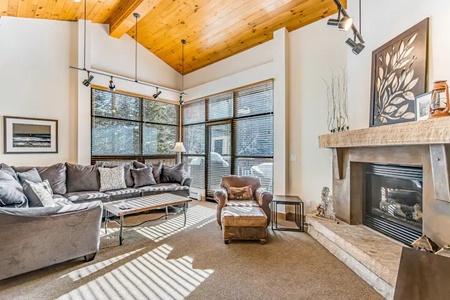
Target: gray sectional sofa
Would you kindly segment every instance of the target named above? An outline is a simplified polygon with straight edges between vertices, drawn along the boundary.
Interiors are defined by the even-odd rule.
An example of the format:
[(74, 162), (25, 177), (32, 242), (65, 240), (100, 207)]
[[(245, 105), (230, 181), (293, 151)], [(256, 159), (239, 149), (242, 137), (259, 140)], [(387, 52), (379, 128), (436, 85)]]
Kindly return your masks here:
[[(102, 203), (112, 201), (141, 196), (164, 193), (172, 193), (188, 197), (191, 179), (183, 170), (183, 165), (167, 166), (160, 164), (144, 164), (136, 161), (131, 163), (114, 163), (85, 166), (68, 163), (59, 163), (51, 166), (41, 167), (11, 167), (5, 164), (0, 164), (0, 241), (7, 248), (0, 252), (0, 280), (6, 278), (76, 258), (84, 256), (86, 260), (92, 260), (99, 249), (99, 238), (102, 213)], [(26, 182), (33, 181), (43, 181), (47, 180), (53, 193), (54, 207), (44, 207), (36, 204), (25, 196), (27, 187)], [(112, 168), (123, 164), (126, 187), (119, 189), (100, 192), (100, 175), (99, 168)], [(150, 168), (154, 179), (154, 184), (136, 187), (133, 169), (141, 169)], [(10, 202), (4, 200), (12, 197), (17, 200)]]

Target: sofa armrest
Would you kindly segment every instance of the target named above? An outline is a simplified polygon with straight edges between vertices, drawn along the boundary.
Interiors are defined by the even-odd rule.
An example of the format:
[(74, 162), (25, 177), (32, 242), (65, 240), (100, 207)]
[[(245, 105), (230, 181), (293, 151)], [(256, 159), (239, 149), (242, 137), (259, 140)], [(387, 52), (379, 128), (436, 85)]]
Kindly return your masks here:
[(271, 219), (271, 215), (270, 204), (272, 202), (273, 198), (273, 193), (269, 192), (262, 188), (258, 188), (255, 192), (255, 196), (256, 200), (266, 214), (268, 220), (267, 225), (269, 225)]
[(182, 186), (186, 186), (190, 187), (192, 182), (192, 178), (188, 175), (190, 174), (184, 173), (182, 179), (180, 183)]
[(100, 230), (102, 211), (102, 205), (100, 201), (76, 204), (59, 207), (24, 208), (14, 209), (0, 208), (0, 239), (2, 243), (2, 251), (0, 251), (0, 280), (6, 278), (84, 256), (91, 256), (99, 251), (100, 239)]
[(225, 205), (228, 199), (227, 191), (223, 188), (219, 189), (221, 190), (216, 190), (214, 193), (214, 200), (218, 203), (217, 210), (217, 216), (216, 216), (218, 224), (221, 226), (221, 213), (222, 209)]

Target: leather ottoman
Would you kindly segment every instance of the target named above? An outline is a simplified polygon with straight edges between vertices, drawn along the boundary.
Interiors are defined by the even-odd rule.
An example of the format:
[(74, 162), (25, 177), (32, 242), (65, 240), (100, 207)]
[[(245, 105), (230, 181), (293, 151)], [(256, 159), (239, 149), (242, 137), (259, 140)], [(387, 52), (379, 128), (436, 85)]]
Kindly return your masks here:
[(225, 244), (228, 244), (230, 240), (259, 240), (261, 244), (265, 244), (267, 237), (267, 217), (263, 210), (259, 207), (251, 206), (227, 206), (222, 209), (221, 218), (223, 237)]

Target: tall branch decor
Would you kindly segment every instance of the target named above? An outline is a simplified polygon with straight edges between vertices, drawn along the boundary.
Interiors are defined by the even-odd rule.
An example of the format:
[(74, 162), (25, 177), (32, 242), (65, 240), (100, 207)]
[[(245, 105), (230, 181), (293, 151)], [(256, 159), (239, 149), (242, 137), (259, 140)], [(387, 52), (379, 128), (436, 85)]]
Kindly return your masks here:
[(330, 81), (329, 82), (324, 79), (323, 80), (326, 86), (328, 105), (328, 130), (333, 133), (347, 130), (349, 129), (348, 122), (348, 109), (347, 86), (347, 77), (346, 70), (343, 68), (340, 74), (336, 74), (332, 72)]
[(415, 97), (425, 92), (426, 84), (427, 53), (428, 33), (428, 18), (421, 22), (379, 48), (373, 51), (372, 58), (371, 115), (370, 126), (376, 126), (403, 122), (415, 120)]

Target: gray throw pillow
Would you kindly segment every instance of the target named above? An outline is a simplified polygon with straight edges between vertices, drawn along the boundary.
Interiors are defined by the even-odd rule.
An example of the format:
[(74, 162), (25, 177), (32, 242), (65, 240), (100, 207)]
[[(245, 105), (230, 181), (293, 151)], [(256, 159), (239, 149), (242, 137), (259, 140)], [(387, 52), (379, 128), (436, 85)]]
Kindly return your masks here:
[[(35, 167), (39, 174), (42, 180), (48, 180), (51, 186), (54, 193), (63, 195), (67, 192), (66, 187), (66, 167), (64, 163), (58, 163), (50, 166), (40, 167), (39, 166)], [(15, 171), (19, 173), (25, 172), (30, 170), (34, 167), (24, 166), (14, 167)]]
[(37, 183), (42, 182), (42, 180), (36, 168), (33, 168), (28, 171), (24, 172), (18, 172), (17, 174), (19, 179), (22, 184), (23, 185), (27, 180), (31, 182)]
[(98, 169), (100, 173), (100, 192), (103, 192), (113, 190), (123, 189), (127, 188), (125, 181), (124, 171), (124, 167), (122, 166), (117, 166), (119, 167), (109, 168), (101, 168), (103, 167), (98, 168)]
[(144, 186), (152, 185), (156, 184), (156, 182), (153, 176), (151, 169), (146, 167), (147, 168), (133, 169), (132, 168), (131, 173), (134, 179), (134, 187), (136, 188)]
[(19, 182), (12, 176), (8, 173), (4, 171), (0, 170), (0, 206), (17, 207), (23, 207), (27, 206), (27, 198), (23, 192), (23, 189)]
[(54, 207), (55, 203), (53, 199), (53, 193), (50, 184), (47, 179), (42, 182), (36, 183), (27, 180), (24, 184), (24, 191), (29, 201), (29, 207)]
[(99, 191), (100, 187), (100, 177), (98, 167), (94, 165), (90, 165), (86, 166), (68, 163), (66, 163), (67, 171), (67, 192), (90, 191)]
[(153, 176), (156, 182), (157, 183), (161, 183), (161, 174), (163, 165), (161, 162), (145, 164), (137, 161), (134, 161), (133, 163), (135, 168), (137, 169), (141, 168), (145, 168), (147, 167), (152, 169)]
[(7, 173), (12, 176), (15, 180), (19, 181), (19, 180), (16, 173), (14, 169), (8, 165), (3, 163), (0, 163), (0, 170), (1, 170)]
[(173, 166), (169, 166), (163, 165), (161, 175), (161, 183), (169, 183), (176, 182), (181, 184), (182, 181), (185, 174), (184, 169), (184, 163), (180, 163)]

